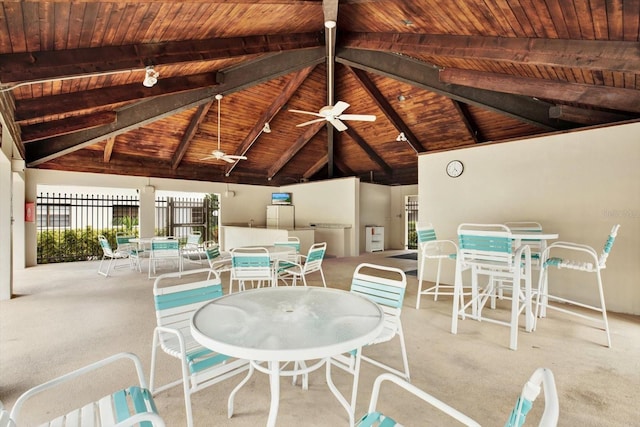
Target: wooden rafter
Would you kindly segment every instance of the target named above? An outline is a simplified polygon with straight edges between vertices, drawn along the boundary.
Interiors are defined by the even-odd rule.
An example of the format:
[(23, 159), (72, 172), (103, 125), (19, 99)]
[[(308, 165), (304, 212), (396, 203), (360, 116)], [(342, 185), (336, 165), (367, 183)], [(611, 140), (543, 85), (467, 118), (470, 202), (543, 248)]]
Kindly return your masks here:
[(211, 100), (210, 102), (200, 105), (191, 120), (188, 127), (183, 135), (179, 144), (173, 156), (171, 164), (173, 169), (176, 169), (180, 164), (190, 145), (192, 140), (200, 125), (205, 118), (214, 100)]
[(363, 149), (370, 159), (380, 166), (386, 174), (391, 174), (392, 168), (385, 162), (383, 158), (379, 156), (363, 138), (359, 135), (355, 129), (348, 127), (344, 132), (347, 134)]
[(363, 70), (356, 69), (347, 65), (347, 69), (348, 69), (373, 100), (383, 112), (388, 119), (396, 128), (399, 132), (403, 132), (407, 139), (407, 144), (418, 153), (426, 151), (424, 147), (418, 142), (418, 139), (409, 127), (394, 109)]
[(269, 179), (272, 179), (295, 155), (301, 149), (320, 131), (325, 124), (324, 122), (319, 122), (307, 126), (302, 134), (297, 138), (295, 142), (288, 147), (276, 163), (270, 167), (267, 174)]
[(440, 80), (444, 83), (464, 86), (506, 93), (578, 103), (616, 110), (640, 113), (640, 90), (562, 82), (524, 77), (519, 77), (505, 74), (482, 72), (476, 71), (449, 68), (440, 71)]
[(117, 115), (115, 111), (105, 111), (100, 113), (71, 117), (64, 119), (22, 126), (21, 128), (22, 134), (22, 142), (27, 143), (56, 136), (67, 135), (81, 130), (93, 128), (113, 123), (117, 120)]
[(452, 99), (451, 101), (454, 107), (458, 113), (460, 118), (464, 124), (471, 137), (475, 143), (481, 142), (481, 137), (479, 128), (474, 124), (467, 105), (458, 101)]
[(107, 139), (106, 142), (103, 154), (103, 162), (108, 164), (111, 159), (113, 150), (113, 149), (115, 145), (116, 136)]
[(340, 35), (342, 46), (363, 49), (369, 49), (410, 54), (451, 57), (467, 59), (500, 61), (521, 64), (582, 68), (586, 69), (636, 73), (640, 70), (640, 43), (636, 41), (596, 40), (575, 40), (543, 38), (490, 37), (440, 34), (374, 33), (362, 33), (346, 32)]

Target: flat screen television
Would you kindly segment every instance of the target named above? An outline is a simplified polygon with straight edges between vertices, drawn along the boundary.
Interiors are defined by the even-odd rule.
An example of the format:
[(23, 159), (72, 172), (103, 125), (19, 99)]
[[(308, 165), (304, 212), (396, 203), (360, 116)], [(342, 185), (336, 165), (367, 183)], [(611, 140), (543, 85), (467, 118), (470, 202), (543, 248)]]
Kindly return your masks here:
[(272, 193), (272, 199), (271, 204), (274, 205), (291, 205), (292, 203), (292, 193), (278, 192), (276, 193)]

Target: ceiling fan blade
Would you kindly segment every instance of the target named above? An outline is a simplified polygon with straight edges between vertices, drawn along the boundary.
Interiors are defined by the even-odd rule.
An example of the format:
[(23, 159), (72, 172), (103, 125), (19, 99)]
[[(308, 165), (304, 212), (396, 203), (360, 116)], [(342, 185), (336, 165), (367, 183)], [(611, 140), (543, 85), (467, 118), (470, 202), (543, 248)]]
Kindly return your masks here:
[(351, 105), (343, 101), (338, 101), (333, 107), (329, 113), (333, 116), (337, 116), (339, 115), (347, 109), (347, 108)]
[(291, 112), (303, 114), (312, 115), (318, 117), (324, 117), (323, 115), (319, 114), (320, 113), (306, 111), (293, 109), (290, 109), (287, 111)]
[(207, 156), (200, 159), (201, 160), (207, 160), (216, 159), (216, 157), (214, 156)]
[(347, 129), (347, 126), (339, 120), (335, 118), (331, 119), (329, 119), (329, 122), (334, 126), (336, 130), (341, 131), (343, 131)]
[(372, 122), (376, 120), (376, 116), (374, 115), (369, 115), (349, 114), (342, 114), (335, 118), (337, 118), (341, 120), (350, 120), (367, 121)]
[(224, 156), (219, 159), (220, 160), (222, 160), (229, 163), (235, 163), (235, 160), (232, 159), (227, 156)]
[(309, 125), (315, 123), (327, 120), (327, 119), (323, 117), (324, 118), (320, 118), (309, 121), (296, 125), (296, 127), (301, 127)]
[(247, 157), (242, 155), (226, 155), (223, 157), (230, 159), (243, 160), (247, 160)]

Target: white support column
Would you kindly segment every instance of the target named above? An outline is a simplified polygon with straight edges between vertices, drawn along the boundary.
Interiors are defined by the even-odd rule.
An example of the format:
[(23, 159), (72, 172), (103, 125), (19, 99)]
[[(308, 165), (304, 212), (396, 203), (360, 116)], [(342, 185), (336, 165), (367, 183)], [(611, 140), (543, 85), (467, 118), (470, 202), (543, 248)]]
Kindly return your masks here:
[(139, 190), (140, 198), (139, 223), (140, 237), (153, 237), (155, 234), (155, 187), (151, 185), (147, 185)]
[(24, 160), (12, 160), (12, 203), (13, 201), (12, 213), (13, 217), (12, 230), (14, 236), (12, 249), (13, 261), (12, 265), (14, 270), (20, 269), (24, 269), (26, 265), (25, 222), (25, 164)]
[(12, 279), (13, 275), (12, 264), (12, 244), (13, 240), (12, 231), (12, 178), (11, 163), (7, 154), (6, 145), (11, 145), (6, 131), (3, 131), (0, 155), (0, 256), (0, 300), (7, 300), (11, 298), (12, 294)]

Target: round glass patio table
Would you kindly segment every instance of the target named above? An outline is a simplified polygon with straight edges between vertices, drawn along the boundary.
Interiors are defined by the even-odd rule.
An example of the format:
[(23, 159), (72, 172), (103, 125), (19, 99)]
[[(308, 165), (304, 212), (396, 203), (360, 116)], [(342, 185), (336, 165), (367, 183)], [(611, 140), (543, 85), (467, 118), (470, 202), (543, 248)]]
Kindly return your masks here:
[[(267, 426), (275, 426), (279, 402), (279, 379), (282, 374), (281, 362), (321, 360), (311, 368), (315, 369), (324, 363), (327, 367), (327, 382), (330, 389), (348, 413), (352, 425), (355, 411), (333, 384), (331, 378), (329, 357), (355, 350), (358, 358), (361, 347), (373, 341), (383, 328), (384, 314), (380, 306), (365, 297), (338, 289), (307, 287), (277, 287), (250, 290), (227, 295), (206, 304), (195, 312), (191, 324), (192, 334), (199, 343), (210, 349), (233, 357), (250, 360), (252, 367), (270, 375), (271, 404)], [(233, 396), (252, 374), (252, 368), (247, 377), (232, 392), (229, 399), (229, 417), (233, 410)], [(266, 362), (268, 369), (260, 364)], [(358, 385), (354, 375), (354, 386)]]

